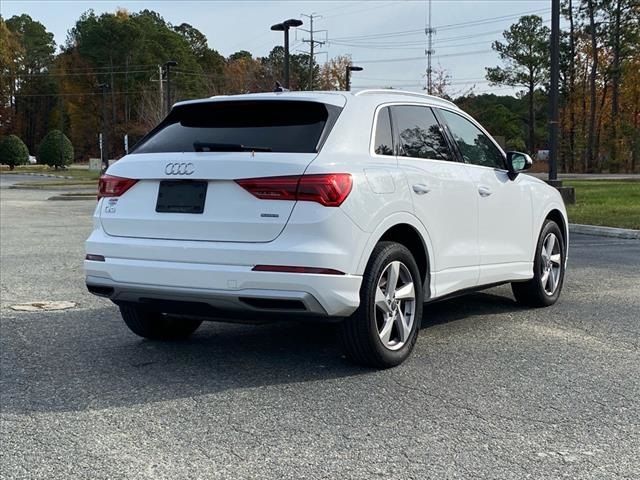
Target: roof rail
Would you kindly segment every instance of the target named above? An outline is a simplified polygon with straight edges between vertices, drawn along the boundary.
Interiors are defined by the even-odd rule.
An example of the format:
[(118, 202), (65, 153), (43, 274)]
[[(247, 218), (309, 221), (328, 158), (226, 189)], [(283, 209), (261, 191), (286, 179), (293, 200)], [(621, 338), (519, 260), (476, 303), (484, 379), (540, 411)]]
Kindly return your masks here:
[(454, 103), (448, 100), (438, 97), (418, 92), (390, 89), (364, 89), (354, 93), (354, 96), (357, 96), (369, 94), (395, 94), (407, 96), (413, 96), (436, 101), (445, 104), (458, 108)]

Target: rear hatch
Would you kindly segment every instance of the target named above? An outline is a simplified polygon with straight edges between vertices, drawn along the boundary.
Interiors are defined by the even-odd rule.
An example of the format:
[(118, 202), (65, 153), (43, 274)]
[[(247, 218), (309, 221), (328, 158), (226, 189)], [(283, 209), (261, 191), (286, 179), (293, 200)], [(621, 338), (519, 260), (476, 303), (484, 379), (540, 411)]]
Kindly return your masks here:
[(276, 238), (284, 228), (295, 204), (294, 200), (275, 200), (257, 198), (237, 183), (239, 179), (302, 175), (315, 158), (341, 110), (340, 106), (314, 101), (261, 99), (257, 100), (216, 100), (178, 105), (163, 122), (138, 144), (133, 152), (110, 167), (107, 173), (112, 176), (138, 180), (135, 184), (119, 197), (104, 198), (99, 218), (106, 233), (115, 236), (163, 239), (240, 242), (267, 242)]

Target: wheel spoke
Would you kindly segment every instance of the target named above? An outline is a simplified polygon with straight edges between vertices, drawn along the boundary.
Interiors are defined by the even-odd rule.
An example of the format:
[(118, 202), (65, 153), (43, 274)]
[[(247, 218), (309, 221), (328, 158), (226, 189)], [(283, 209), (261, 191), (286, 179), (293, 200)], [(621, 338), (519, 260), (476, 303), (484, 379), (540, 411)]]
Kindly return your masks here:
[(550, 234), (548, 239), (546, 249), (548, 257), (549, 255), (550, 257), (553, 253), (554, 247), (555, 247), (556, 239), (555, 235), (551, 234)]
[(551, 287), (549, 291), (552, 295), (555, 291), (558, 283), (559, 274), (559, 270), (552, 267), (551, 272), (550, 279)]
[(561, 255), (559, 254), (554, 254), (550, 256), (550, 258), (551, 262), (559, 266), (561, 263)]
[(399, 277), (400, 269), (400, 262), (395, 261), (390, 264), (388, 268), (387, 279), (387, 286), (386, 284), (387, 293), (391, 299), (394, 296), (392, 296), (395, 292), (397, 285)]
[(402, 300), (414, 299), (415, 295), (414, 284), (411, 282), (399, 288), (395, 292), (395, 299)]
[(546, 249), (546, 245), (543, 245), (541, 251), (541, 256), (544, 261), (548, 260), (549, 256), (549, 255)]
[(385, 322), (382, 329), (379, 333), (379, 337), (385, 346), (389, 344), (390, 338), (394, 323), (394, 317), (389, 316), (385, 318)]
[(550, 276), (550, 272), (549, 270), (545, 270), (542, 275), (541, 280), (542, 285), (545, 290), (547, 289), (547, 284)]
[(395, 319), (400, 337), (400, 342), (406, 342), (410, 334), (411, 329), (409, 325), (407, 325), (406, 318), (404, 314), (400, 308), (398, 314)]
[(392, 312), (385, 294), (379, 286), (376, 290), (375, 303), (376, 305), (383, 313), (388, 314)]

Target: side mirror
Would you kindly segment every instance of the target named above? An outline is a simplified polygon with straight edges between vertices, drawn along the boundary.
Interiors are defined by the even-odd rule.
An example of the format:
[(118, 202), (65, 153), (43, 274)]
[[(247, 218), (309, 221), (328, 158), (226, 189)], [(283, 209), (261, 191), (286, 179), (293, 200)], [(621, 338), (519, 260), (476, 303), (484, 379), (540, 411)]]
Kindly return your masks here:
[(509, 179), (514, 180), (520, 172), (527, 170), (534, 164), (530, 156), (524, 153), (512, 151), (508, 151), (507, 154), (507, 166), (509, 174)]

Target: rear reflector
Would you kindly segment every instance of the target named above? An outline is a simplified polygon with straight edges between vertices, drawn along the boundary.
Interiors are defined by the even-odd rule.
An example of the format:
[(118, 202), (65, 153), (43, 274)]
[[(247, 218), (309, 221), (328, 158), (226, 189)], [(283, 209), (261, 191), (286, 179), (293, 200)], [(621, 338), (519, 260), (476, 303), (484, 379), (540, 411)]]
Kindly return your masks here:
[(136, 184), (138, 180), (113, 176), (105, 174), (100, 177), (98, 189), (98, 200), (104, 197), (118, 197), (124, 194), (129, 189)]
[(262, 199), (275, 200), (310, 201), (319, 203), (324, 206), (337, 207), (341, 205), (348, 196), (352, 188), (352, 178), (350, 174), (344, 173), (333, 173), (331, 174), (319, 174), (296, 176), (266, 177), (262, 178), (241, 179), (235, 180), (239, 185), (256, 197)]
[(334, 269), (311, 267), (292, 266), (272, 265), (257, 265), (252, 268), (253, 271), (268, 272), (293, 273), (319, 274), (332, 275), (345, 275), (345, 273)]
[(105, 262), (105, 257), (101, 255), (91, 254), (86, 254), (85, 259), (86, 260), (90, 261), (94, 261)]

